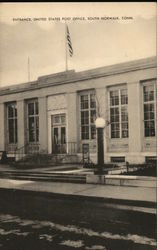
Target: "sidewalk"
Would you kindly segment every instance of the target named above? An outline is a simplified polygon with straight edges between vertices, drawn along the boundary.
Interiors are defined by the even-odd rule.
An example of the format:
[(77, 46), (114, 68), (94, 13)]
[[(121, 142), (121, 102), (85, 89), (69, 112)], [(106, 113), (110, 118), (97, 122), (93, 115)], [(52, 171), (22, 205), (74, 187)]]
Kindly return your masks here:
[(33, 192), (37, 192), (59, 197), (60, 196), (65, 198), (74, 199), (72, 198), (81, 199), (91, 199), (97, 201), (103, 201), (111, 207), (115, 207), (121, 209), (126, 209), (139, 211), (156, 214), (156, 189), (152, 188), (134, 187), (114, 186), (108, 185), (82, 184), (62, 183), (54, 182), (32, 181), (18, 180), (4, 179), (0, 179), (0, 190), (17, 190)]

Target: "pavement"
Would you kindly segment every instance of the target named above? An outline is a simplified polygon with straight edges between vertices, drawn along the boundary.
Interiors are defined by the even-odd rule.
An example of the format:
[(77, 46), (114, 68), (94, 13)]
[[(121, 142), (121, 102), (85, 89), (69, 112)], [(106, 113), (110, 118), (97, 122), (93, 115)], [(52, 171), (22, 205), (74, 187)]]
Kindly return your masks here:
[[(38, 192), (49, 195), (54, 196), (61, 196), (70, 199), (94, 199), (97, 201), (101, 201), (106, 203), (106, 206), (115, 207), (122, 209), (132, 210), (156, 214), (157, 210), (156, 203), (157, 193), (155, 188), (134, 187), (105, 185), (93, 184), (62, 183), (56, 182), (31, 181), (27, 180), (2, 179), (0, 180), (0, 190), (14, 190), (26, 192)], [(60, 172), (70, 172), (77, 173), (83, 172), (85, 173), (89, 171), (81, 168), (76, 165), (76, 169), (70, 170), (66, 165)], [(54, 167), (50, 168), (38, 169), (30, 170), (33, 171), (42, 173), (43, 172), (52, 172), (56, 171), (61, 168), (59, 166), (54, 169)], [(6, 170), (10, 170), (10, 167), (6, 165), (0, 165), (0, 171)]]

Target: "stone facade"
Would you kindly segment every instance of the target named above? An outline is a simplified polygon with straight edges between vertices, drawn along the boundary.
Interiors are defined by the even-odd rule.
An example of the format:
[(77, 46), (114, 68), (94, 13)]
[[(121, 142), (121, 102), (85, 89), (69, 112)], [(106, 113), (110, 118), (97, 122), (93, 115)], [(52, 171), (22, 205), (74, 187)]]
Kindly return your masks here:
[[(131, 163), (141, 163), (145, 161), (145, 157), (157, 156), (157, 120), (156, 96), (155, 92), (157, 89), (157, 57), (152, 57), (135, 61), (99, 68), (82, 72), (69, 71), (51, 75), (40, 77), (36, 81), (7, 87), (0, 89), (0, 150), (10, 150), (10, 146), (17, 149), (31, 143), (28, 135), (30, 127), (28, 119), (28, 110), (27, 101), (32, 100), (38, 100), (38, 106), (39, 112), (37, 115), (39, 118), (39, 124), (34, 115), (32, 119), (36, 119), (32, 126), (36, 126), (35, 133), (39, 133), (36, 137), (40, 152), (49, 154), (53, 153), (53, 144), (56, 137), (66, 146), (66, 153), (74, 152), (81, 156), (83, 144), (88, 144), (90, 153), (91, 160), (97, 162), (97, 145), (96, 138), (82, 139), (81, 130), (80, 96), (84, 93), (93, 93), (96, 97), (96, 113), (103, 117), (109, 123), (104, 132), (104, 154), (105, 162), (109, 162), (115, 158), (121, 158)], [(110, 96), (109, 93), (113, 90), (118, 90), (123, 88), (127, 89), (128, 102), (127, 106), (128, 118), (128, 137), (111, 138)], [(143, 82), (147, 81), (146, 86), (152, 78), (154, 82), (154, 107), (155, 135), (147, 137), (144, 134), (144, 119), (143, 86)], [(8, 136), (8, 120), (7, 105), (12, 102), (16, 103), (17, 113), (17, 142), (13, 143), (9, 143)], [(58, 126), (54, 125), (52, 121), (58, 114), (58, 119), (66, 118)]]

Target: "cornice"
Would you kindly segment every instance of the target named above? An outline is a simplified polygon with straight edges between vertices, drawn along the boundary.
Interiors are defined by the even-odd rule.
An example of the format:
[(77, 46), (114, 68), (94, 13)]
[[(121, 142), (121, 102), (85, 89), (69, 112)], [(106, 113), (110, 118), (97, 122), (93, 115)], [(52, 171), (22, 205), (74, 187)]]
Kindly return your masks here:
[(22, 92), (35, 90), (49, 87), (54, 86), (58, 86), (58, 85), (74, 83), (87, 80), (93, 79), (115, 75), (122, 74), (135, 71), (152, 68), (156, 68), (157, 66), (157, 57), (153, 56), (155, 57), (151, 57), (137, 60), (108, 66), (88, 70), (79, 72), (74, 72), (76, 71), (72, 70), (65, 72), (61, 72), (54, 74), (39, 77), (36, 81), (20, 84), (9, 86), (2, 88), (0, 88), (0, 96), (5, 95)]

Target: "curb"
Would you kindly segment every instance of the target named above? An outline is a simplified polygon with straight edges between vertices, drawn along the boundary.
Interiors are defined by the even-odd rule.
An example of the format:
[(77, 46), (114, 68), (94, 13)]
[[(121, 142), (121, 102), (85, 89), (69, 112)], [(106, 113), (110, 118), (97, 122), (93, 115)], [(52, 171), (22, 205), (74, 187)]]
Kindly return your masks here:
[(34, 196), (43, 196), (49, 198), (72, 200), (86, 201), (91, 202), (102, 203), (115, 205), (115, 208), (119, 205), (125, 206), (136, 207), (148, 208), (153, 209), (157, 209), (156, 202), (143, 201), (129, 200), (118, 199), (110, 198), (98, 197), (92, 196), (87, 196), (71, 194), (56, 193), (43, 191), (25, 190), (18, 189), (14, 188), (2, 188), (1, 186), (0, 190), (0, 194), (2, 192), (14, 193), (15, 195), (15, 191), (18, 194), (28, 194)]

